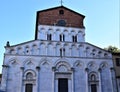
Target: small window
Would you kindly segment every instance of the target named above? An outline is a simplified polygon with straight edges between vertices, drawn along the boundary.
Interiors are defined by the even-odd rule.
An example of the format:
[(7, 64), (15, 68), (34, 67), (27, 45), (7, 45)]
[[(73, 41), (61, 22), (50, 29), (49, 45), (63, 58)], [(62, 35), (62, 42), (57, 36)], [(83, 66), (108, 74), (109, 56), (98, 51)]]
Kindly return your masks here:
[(47, 34), (47, 40), (52, 40), (52, 35), (51, 34)]
[(73, 42), (77, 42), (77, 34), (76, 36), (72, 36), (72, 40)]
[(63, 15), (64, 13), (63, 9), (62, 11), (61, 9), (59, 12), (60, 15)]
[(61, 42), (62, 40), (62, 35), (60, 33), (59, 38)]
[(120, 66), (120, 58), (116, 58), (116, 66)]
[(65, 35), (64, 34), (60, 34), (59, 37), (60, 42), (61, 41), (65, 41)]
[(60, 48), (60, 55), (62, 58), (62, 48)]

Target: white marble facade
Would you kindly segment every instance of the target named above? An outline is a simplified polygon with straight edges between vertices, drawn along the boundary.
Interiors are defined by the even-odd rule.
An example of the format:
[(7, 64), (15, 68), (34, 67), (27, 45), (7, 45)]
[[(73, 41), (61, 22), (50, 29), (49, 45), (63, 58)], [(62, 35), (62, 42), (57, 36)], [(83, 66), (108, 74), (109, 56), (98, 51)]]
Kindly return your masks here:
[(39, 25), (38, 30), (38, 35), (37, 40), (35, 40), (27, 42), (12, 46), (6, 46), (5, 48), (6, 50), (4, 55), (4, 59), (2, 72), (3, 76), (2, 75), (1, 89), (6, 92), (25, 92), (25, 91), (26, 84), (32, 84), (33, 90), (32, 88), (32, 92), (59, 92), (58, 89), (58, 79), (60, 78), (64, 78), (68, 79), (68, 92), (91, 92), (91, 85), (95, 84), (97, 89), (97, 92), (116, 92), (116, 89), (114, 85), (115, 83), (115, 77), (113, 69), (112, 57), (111, 53), (108, 52), (100, 48), (86, 42), (85, 41), (85, 29), (67, 27), (49, 26), (47, 25)]

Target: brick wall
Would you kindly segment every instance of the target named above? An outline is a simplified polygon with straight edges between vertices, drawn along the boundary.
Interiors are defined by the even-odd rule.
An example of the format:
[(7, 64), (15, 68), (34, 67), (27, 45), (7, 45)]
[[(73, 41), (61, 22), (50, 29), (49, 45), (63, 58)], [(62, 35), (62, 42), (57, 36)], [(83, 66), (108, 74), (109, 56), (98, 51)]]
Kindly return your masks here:
[[(71, 27), (84, 28), (84, 26), (83, 22), (84, 16), (81, 15), (75, 12), (70, 10), (63, 7), (58, 7), (60, 8), (56, 8), (47, 10), (43, 10), (42, 12), (38, 12), (37, 15), (37, 25), (36, 26), (40, 24), (43, 25), (53, 25), (58, 24), (56, 23), (60, 20), (65, 20), (67, 28), (68, 27), (70, 26)], [(64, 14), (60, 14), (59, 11), (62, 10), (64, 11)]]

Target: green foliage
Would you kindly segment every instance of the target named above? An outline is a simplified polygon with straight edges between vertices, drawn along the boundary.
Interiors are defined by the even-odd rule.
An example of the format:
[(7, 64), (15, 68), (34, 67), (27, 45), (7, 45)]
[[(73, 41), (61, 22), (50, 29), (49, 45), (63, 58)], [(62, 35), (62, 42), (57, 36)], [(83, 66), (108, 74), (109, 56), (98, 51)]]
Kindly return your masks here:
[(111, 45), (106, 48), (103, 48), (106, 50), (112, 53), (120, 53), (120, 49), (116, 48), (118, 47), (112, 46)]

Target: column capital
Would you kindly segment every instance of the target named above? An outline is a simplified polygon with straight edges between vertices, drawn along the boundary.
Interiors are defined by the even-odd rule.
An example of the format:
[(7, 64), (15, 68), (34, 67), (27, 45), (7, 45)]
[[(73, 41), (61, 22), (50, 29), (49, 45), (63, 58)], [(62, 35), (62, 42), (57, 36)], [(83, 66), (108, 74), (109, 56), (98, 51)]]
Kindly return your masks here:
[(52, 67), (52, 71), (56, 71), (56, 67)]
[(74, 69), (75, 68), (71, 67), (71, 71), (74, 71)]
[(24, 67), (20, 67), (21, 70), (24, 70)]
[(38, 70), (40, 70), (40, 66), (36, 66), (36, 70), (40, 71)]
[(90, 70), (87, 68), (85, 68), (85, 71), (88, 72)]
[(101, 72), (103, 70), (100, 68), (98, 68), (98, 71)]
[(112, 67), (110, 67), (111, 72), (113, 70), (115, 69)]

